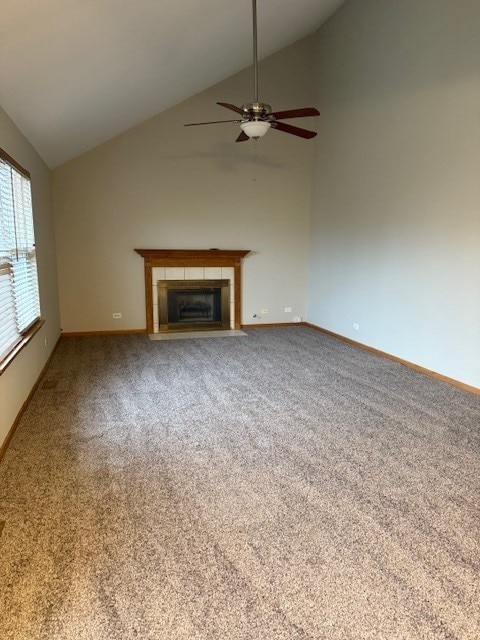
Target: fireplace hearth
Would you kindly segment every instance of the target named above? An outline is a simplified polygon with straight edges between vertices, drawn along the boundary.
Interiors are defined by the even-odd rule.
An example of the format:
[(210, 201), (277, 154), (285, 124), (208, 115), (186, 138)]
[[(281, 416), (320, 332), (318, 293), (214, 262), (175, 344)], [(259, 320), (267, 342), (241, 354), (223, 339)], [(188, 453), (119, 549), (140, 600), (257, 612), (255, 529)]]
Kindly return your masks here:
[(191, 280), (187, 281), (169, 280), (159, 280), (157, 284), (158, 296), (159, 331), (172, 331), (226, 329), (230, 328), (230, 287), (229, 280)]

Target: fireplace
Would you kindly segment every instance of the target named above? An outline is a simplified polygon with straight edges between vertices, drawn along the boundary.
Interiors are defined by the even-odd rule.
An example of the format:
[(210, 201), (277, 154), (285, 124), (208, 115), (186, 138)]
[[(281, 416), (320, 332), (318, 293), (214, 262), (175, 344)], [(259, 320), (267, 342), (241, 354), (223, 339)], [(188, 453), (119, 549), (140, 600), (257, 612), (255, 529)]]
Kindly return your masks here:
[[(146, 332), (150, 334), (171, 331), (191, 330), (188, 324), (194, 329), (211, 328), (207, 323), (212, 323), (214, 328), (241, 329), (242, 275), (241, 262), (250, 250), (215, 249), (134, 249), (144, 259), (145, 306), (146, 314)], [(199, 317), (201, 309), (201, 304), (190, 310), (185, 309), (190, 305), (186, 304), (181, 318), (168, 319), (168, 308), (166, 301), (160, 322), (160, 290), (158, 285), (160, 281), (172, 281), (177, 289), (194, 280), (195, 288), (205, 285), (205, 281), (220, 279), (229, 283), (229, 291), (221, 284), (222, 294), (220, 295), (222, 312), (221, 326), (215, 316), (205, 319), (208, 315), (212, 316), (208, 309), (209, 304), (213, 309), (212, 301), (197, 297), (193, 299), (193, 307), (196, 301), (207, 305), (203, 310), (206, 314), (203, 320)], [(187, 323), (188, 314), (197, 316), (193, 322)], [(167, 298), (167, 290), (161, 294)], [(229, 316), (230, 324), (226, 323)], [(227, 309), (222, 305), (228, 305)]]
[(230, 329), (230, 280), (159, 280), (157, 284), (158, 300), (158, 316), (159, 331), (170, 331)]

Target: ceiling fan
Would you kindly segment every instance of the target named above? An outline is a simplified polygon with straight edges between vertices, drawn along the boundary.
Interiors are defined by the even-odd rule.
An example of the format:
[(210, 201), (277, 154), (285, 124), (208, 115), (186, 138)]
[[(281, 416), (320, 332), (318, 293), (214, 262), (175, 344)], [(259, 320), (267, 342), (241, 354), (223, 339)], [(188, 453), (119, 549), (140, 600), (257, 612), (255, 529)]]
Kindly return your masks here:
[(252, 0), (253, 26), (253, 51), (254, 73), (254, 100), (239, 107), (229, 103), (216, 102), (221, 106), (239, 114), (242, 118), (233, 120), (223, 120), (208, 122), (191, 123), (183, 126), (196, 126), (223, 123), (233, 123), (240, 124), (242, 131), (235, 142), (244, 142), (251, 138), (257, 139), (265, 135), (270, 128), (276, 129), (296, 136), (308, 139), (317, 136), (316, 132), (282, 122), (282, 120), (302, 117), (319, 116), (319, 111), (313, 107), (309, 107), (290, 110), (273, 112), (270, 105), (258, 101), (258, 66), (257, 43), (257, 0)]

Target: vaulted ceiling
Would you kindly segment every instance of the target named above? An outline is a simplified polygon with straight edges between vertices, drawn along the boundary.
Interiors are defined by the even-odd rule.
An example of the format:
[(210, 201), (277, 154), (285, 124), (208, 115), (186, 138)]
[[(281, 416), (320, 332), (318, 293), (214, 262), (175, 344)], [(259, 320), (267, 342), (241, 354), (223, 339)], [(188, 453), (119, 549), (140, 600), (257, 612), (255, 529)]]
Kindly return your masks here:
[[(251, 63), (251, 0), (41, 0), (3, 0), (0, 15), (0, 104), (51, 167), (58, 165), (243, 69)], [(315, 31), (344, 1), (337, 0), (258, 0), (259, 36), (259, 56), (264, 57)]]

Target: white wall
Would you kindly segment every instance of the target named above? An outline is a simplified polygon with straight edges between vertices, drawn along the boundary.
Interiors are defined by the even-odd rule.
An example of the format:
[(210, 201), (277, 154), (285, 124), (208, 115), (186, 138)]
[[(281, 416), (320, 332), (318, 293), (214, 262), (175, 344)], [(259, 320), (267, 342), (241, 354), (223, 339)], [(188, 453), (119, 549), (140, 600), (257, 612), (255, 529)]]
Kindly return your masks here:
[(23, 403), (27, 397), (50, 354), (60, 334), (54, 229), (51, 199), (50, 172), (28, 141), (17, 128), (5, 112), (0, 107), (0, 146), (22, 166), (31, 173), (32, 196), (42, 316), (46, 321), (42, 328), (0, 376), (0, 446), (4, 441)]
[[(238, 125), (227, 124), (185, 128), (183, 123), (234, 118), (236, 114), (216, 106), (215, 101), (226, 101), (239, 105), (252, 99), (252, 70), (246, 70), (117, 137), (55, 170), (53, 179), (62, 327), (66, 332), (144, 328), (145, 324), (143, 260), (134, 252), (134, 248), (197, 248), (250, 249), (254, 252), (244, 260), (243, 305), (243, 323), (258, 322), (252, 316), (263, 308), (270, 309), (264, 322), (285, 322), (306, 314), (306, 282), (313, 143), (272, 130), (261, 141), (236, 144), (234, 140), (240, 132)], [(308, 106), (312, 99), (311, 64), (311, 39), (304, 39), (260, 64), (260, 99), (279, 109)], [(122, 312), (122, 320), (113, 320), (112, 312)], [(299, 124), (316, 126), (316, 122), (302, 120)], [(286, 306), (294, 307), (291, 315), (284, 312)]]
[[(480, 388), (480, 3), (476, 0), (405, 0), (396, 3), (383, 0), (350, 0), (320, 29), (315, 38), (315, 66), (316, 102), (322, 114), (314, 161), (308, 304), (308, 321)], [(360, 331), (353, 331), (353, 322), (359, 323)]]

